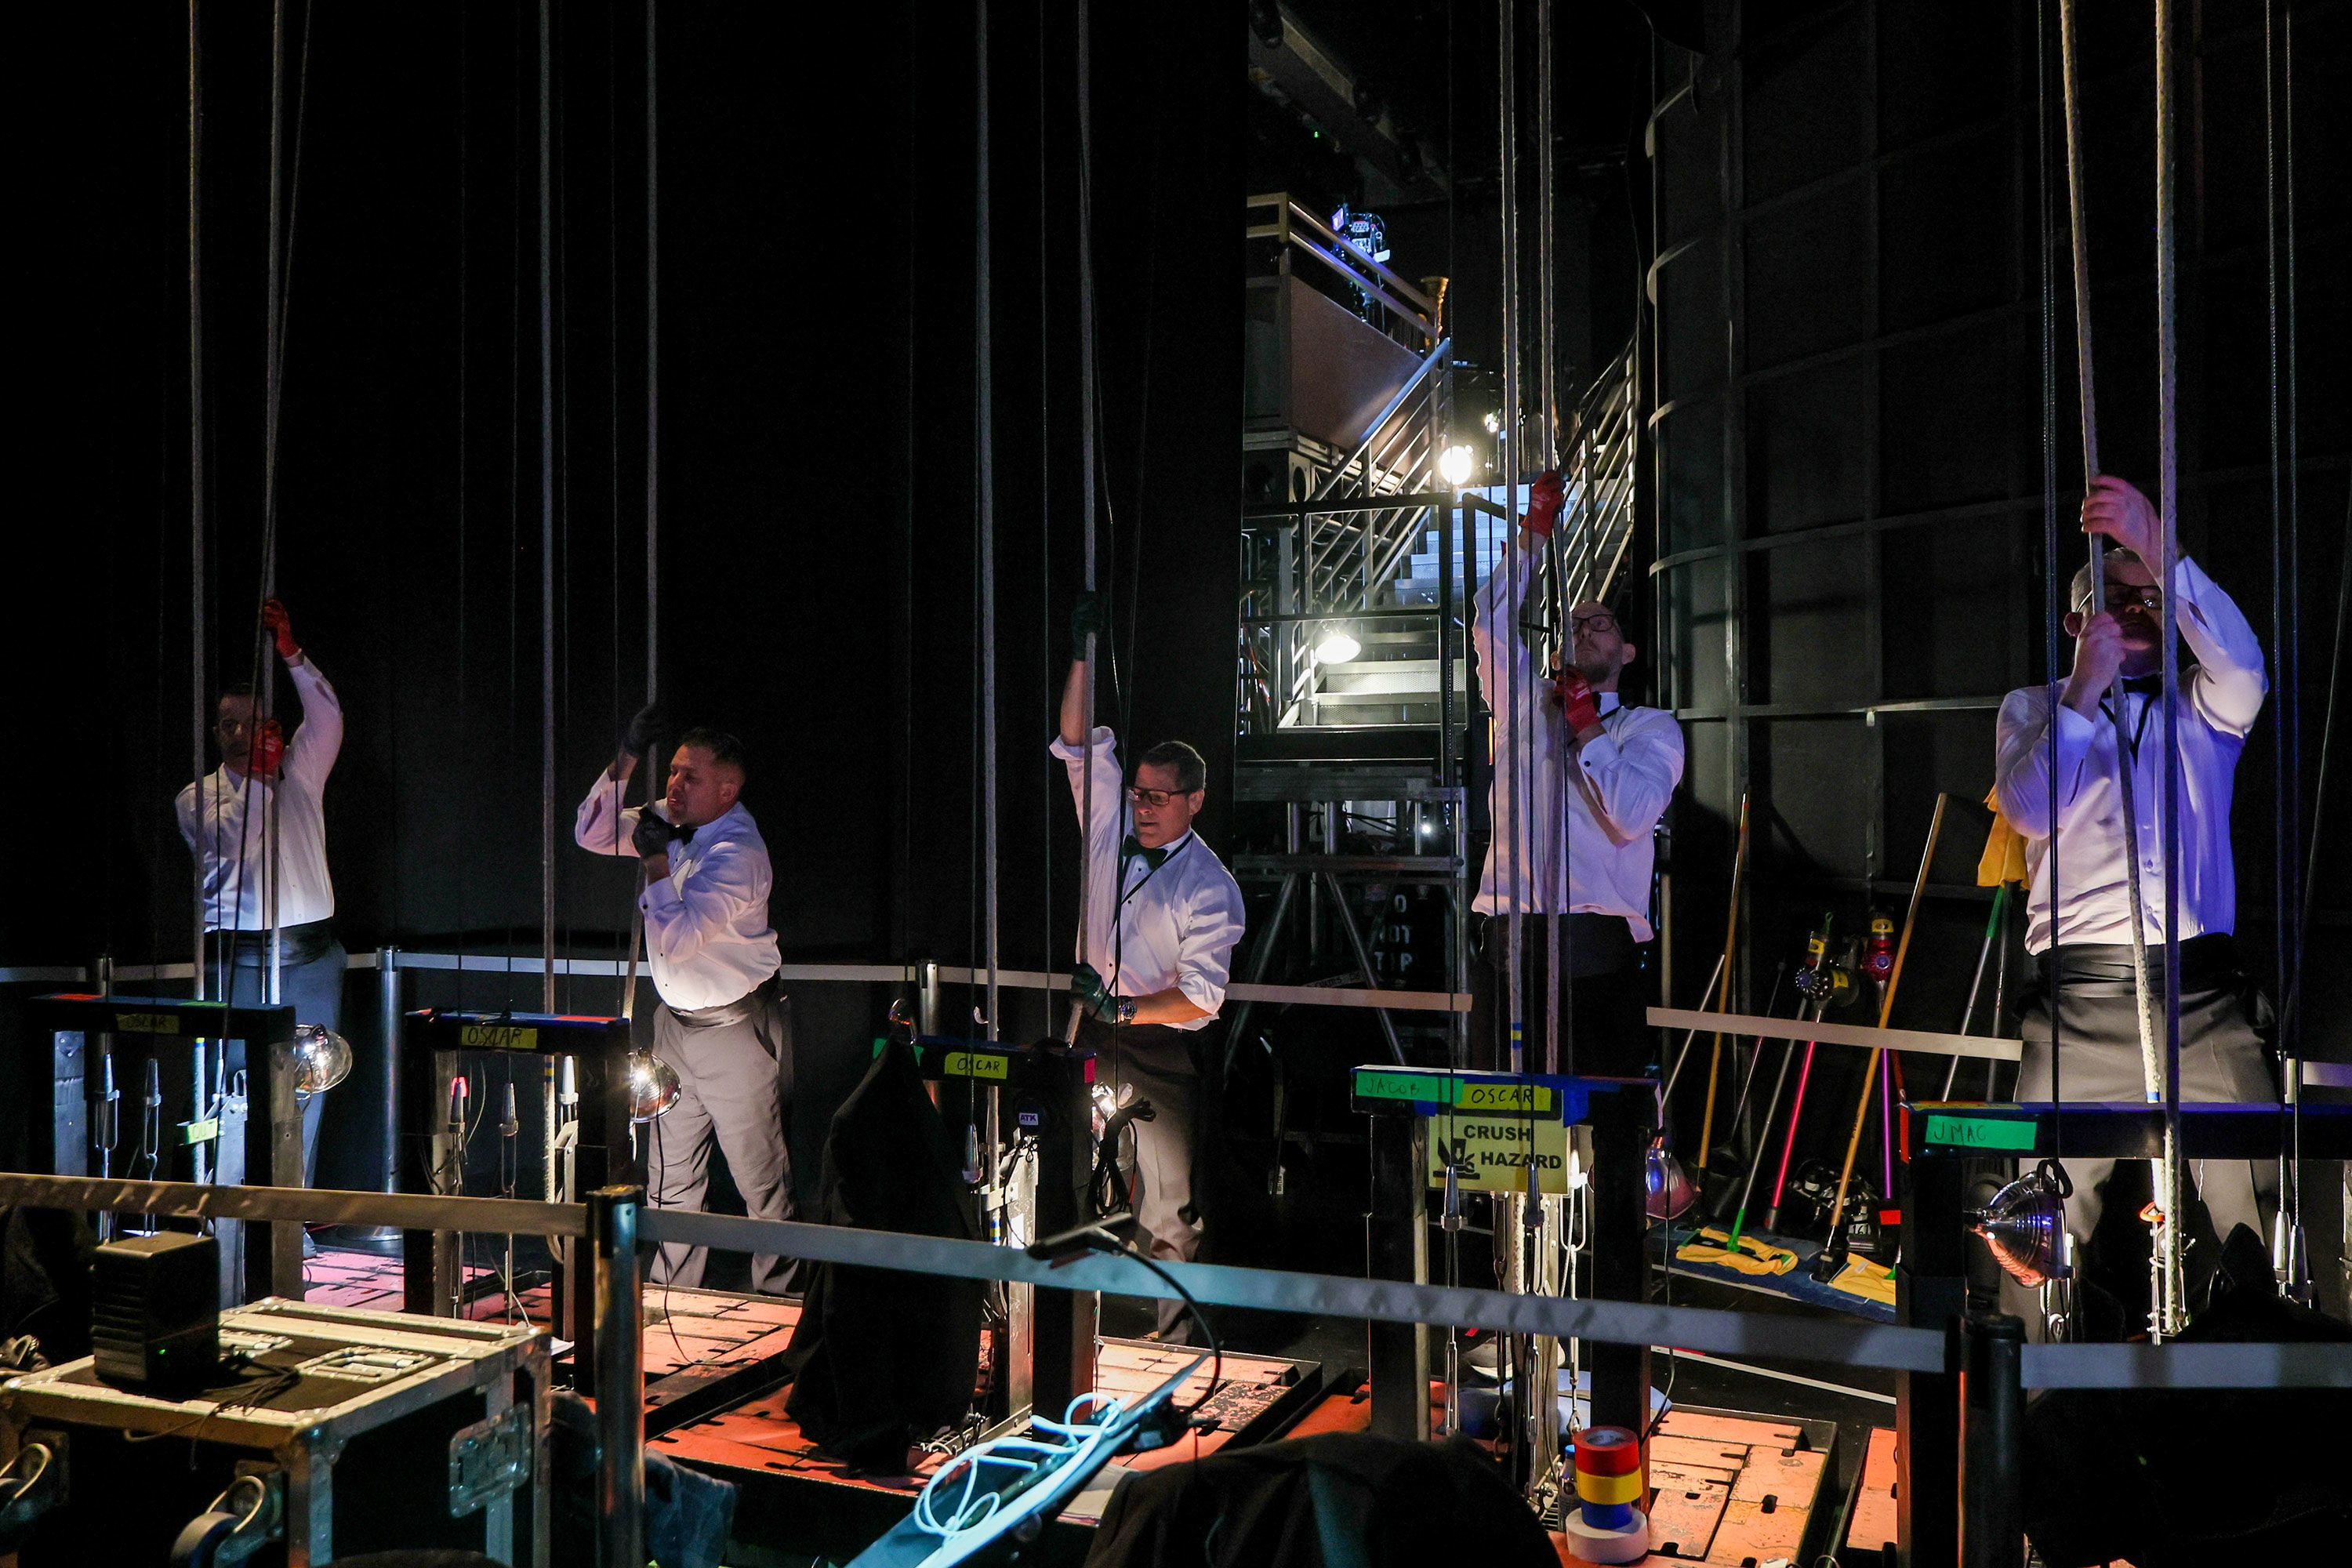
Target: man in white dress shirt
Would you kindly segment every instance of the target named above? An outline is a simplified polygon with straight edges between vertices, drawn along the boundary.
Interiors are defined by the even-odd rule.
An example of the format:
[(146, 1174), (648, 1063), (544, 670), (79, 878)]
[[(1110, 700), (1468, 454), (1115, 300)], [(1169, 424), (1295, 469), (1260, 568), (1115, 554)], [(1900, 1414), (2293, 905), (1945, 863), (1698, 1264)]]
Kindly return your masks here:
[[(2088, 564), (2075, 575), (2065, 627), (2077, 645), (2068, 679), (2009, 693), (1998, 716), (1996, 774), (2000, 810), (2024, 837), (2031, 883), (2027, 946), (2036, 956), (2042, 992), (2024, 1007), (2019, 1100), (2051, 1098), (2052, 993), (2058, 1002), (2060, 1090), (2068, 1101), (2142, 1101), (2145, 1094), (2129, 948), (2130, 909), (2110, 685), (2120, 671), (2134, 791), (2145, 931), (2160, 1019), (2166, 890), (2161, 819), (2166, 773), (2161, 687), (2163, 592), (2148, 563), (2160, 562), (2160, 524), (2149, 501), (2125, 479), (2101, 476), (2082, 506), (2084, 531), (2116, 542), (2106, 548), (2105, 605), (2092, 605)], [(2179, 558), (2172, 586), (2178, 626), (2194, 658), (2180, 668), (2176, 721), (2181, 763), (2179, 921), (2182, 1101), (2276, 1102), (2276, 1091), (2257, 1028), (2266, 1022), (2264, 1003), (2242, 972), (2233, 937), (2235, 904), (2231, 816), (2235, 766), (2267, 692), (2260, 643), (2242, 611), (2191, 560)], [(2221, 1239), (2241, 1222), (2265, 1237), (2263, 1209), (2276, 1189), (2273, 1162), (2191, 1162), (2189, 1172)], [(2083, 1243), (2097, 1225), (2115, 1161), (2069, 1160), (2068, 1229)]]
[[(1234, 878), (1192, 828), (1205, 802), (1205, 764), (1197, 751), (1181, 742), (1166, 742), (1142, 753), (1132, 787), (1127, 784), (1109, 727), (1093, 727), (1090, 773), (1084, 664), (1076, 661), (1066, 685), (1053, 754), (1064, 761), (1087, 837), (1087, 892), (1073, 996), (1086, 1011), (1077, 1041), (1097, 1051), (1099, 1077), (1118, 1101), (1150, 1100), (1154, 1119), (1133, 1123), (1138, 1192), (1132, 1204), (1153, 1258), (1183, 1263), (1197, 1255), (1203, 1229), (1192, 1193), (1195, 1131), (1201, 1110), (1197, 1043), (1223, 1007), (1234, 948), (1244, 931), (1244, 905)], [(1180, 1302), (1161, 1302), (1157, 1337), (1174, 1342), (1185, 1334)], [(1094, 628), (1092, 602), (1082, 602), (1074, 624), (1080, 642)]]
[[(280, 931), (279, 994), (299, 1023), (338, 1030), (347, 954), (331, 927), (336, 903), (324, 846), (323, 790), (343, 740), (344, 720), (335, 691), (295, 640), (284, 605), (273, 598), (263, 605), (260, 617), (299, 696), (302, 719), (289, 740), (276, 717), (263, 719), (251, 688), (228, 688), (218, 699), (214, 733), (222, 766), (180, 792), (174, 805), (178, 826), (202, 869), (208, 994), (244, 1006), (265, 1002), (270, 928)], [(321, 1100), (313, 1094), (303, 1104), (303, 1182), (314, 1181)], [(230, 1184), (243, 1180), (243, 1148), (225, 1139), (218, 1149), (217, 1179)], [(246, 1041), (224, 1045), (224, 1065), (230, 1082), (247, 1068)], [(273, 805), (277, 878), (270, 877)]]
[[(1652, 1051), (1637, 949), (1654, 936), (1649, 915), (1654, 831), (1682, 776), (1685, 742), (1671, 713), (1622, 703), (1618, 685), (1637, 655), (1608, 605), (1588, 600), (1570, 610), (1571, 645), (1559, 670), (1540, 668), (1519, 613), (1565, 497), (1559, 475), (1549, 472), (1536, 480), (1514, 547), (1518, 560), (1500, 560), (1479, 592), (1474, 637), (1483, 693), (1493, 713), (1492, 834), (1472, 910), (1484, 919), (1473, 983), (1472, 1061), (1482, 1067), (1507, 1068), (1507, 916), (1521, 915), (1521, 1025), (1527, 1070), (1543, 1071), (1549, 1013), (1559, 991), (1549, 975), (1551, 922), (1558, 921), (1559, 958), (1569, 978), (1575, 1071), (1590, 1075), (1635, 1076), (1648, 1069)], [(1562, 1070), (1569, 1067), (1570, 1029), (1561, 1029)]]
[[(773, 873), (765, 843), (740, 798), (746, 778), (743, 748), (730, 734), (698, 728), (682, 736), (670, 764), (665, 797), (650, 808), (623, 805), (638, 757), (650, 744), (651, 710), (635, 720), (617, 756), (598, 779), (576, 813), (575, 842), (593, 852), (640, 858), (645, 883), (636, 903), (644, 921), (652, 981), (658, 996), (654, 1051), (677, 1072), (682, 1092), (671, 1109), (650, 1125), (649, 1157), (655, 1206), (702, 1210), (714, 1137), (753, 1218), (790, 1220), (795, 1210), (786, 1135), (793, 1081), (793, 1048), (787, 1000), (779, 983), (780, 949), (767, 914)], [(693, 1289), (703, 1279), (707, 1248), (665, 1243), (649, 1273), (655, 1282)], [(791, 1287), (791, 1260), (761, 1254), (752, 1258), (753, 1289), (781, 1294)]]

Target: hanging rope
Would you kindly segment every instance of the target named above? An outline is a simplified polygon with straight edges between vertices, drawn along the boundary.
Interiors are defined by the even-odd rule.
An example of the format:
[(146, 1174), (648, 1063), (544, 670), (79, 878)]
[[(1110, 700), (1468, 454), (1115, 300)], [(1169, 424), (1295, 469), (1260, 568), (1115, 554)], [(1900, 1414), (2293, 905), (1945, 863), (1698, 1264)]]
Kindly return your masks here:
[(2178, 741), (2179, 669), (2178, 609), (2174, 591), (2178, 572), (2178, 342), (2176, 300), (2175, 68), (2171, 0), (2156, 0), (2156, 304), (2158, 334), (2158, 519), (2161, 531), (2163, 743), (2165, 770), (2160, 826), (2165, 881), (2163, 1088), (2165, 1120), (2161, 1335), (2176, 1335), (2186, 1323), (2182, 1268), (2182, 1231), (2186, 1216), (2185, 1173), (2179, 1148), (2179, 804), (2182, 767)]
[[(2063, 79), (2068, 171), (2069, 216), (2085, 489), (2101, 475), (2098, 454), (2086, 232), (2083, 140), (2078, 80), (2074, 0), (2060, 0)], [(2145, 1093), (2151, 1102), (2162, 1097), (2164, 1079), (2146, 947), (2146, 912), (2141, 883), (2136, 793), (2120, 674), (2105, 698), (2116, 734), (2116, 772), (2120, 800), (2130, 921), (2129, 940)], [(2090, 542), (2091, 614), (2105, 609), (2105, 544), (2095, 535)], [(2053, 897), (2053, 950), (2057, 949), (2056, 902)], [(2054, 854), (2058, 823), (2052, 819), (2052, 847)], [(2054, 708), (2050, 717), (2053, 745), (2057, 721)]]
[[(1081, 0), (1076, 8), (1077, 236), (1081, 489), (1082, 499), (1083, 592), (1090, 597), (1097, 594), (1097, 442), (1098, 393), (1091, 209), (1091, 61), (1090, 4)], [(1082, 650), (1085, 725), (1083, 777), (1079, 795), (1080, 827), (1078, 963), (1091, 963), (1088, 935), (1095, 870), (1091, 850), (1095, 804), (1093, 785), (1098, 635), (1088, 634)], [(1075, 1040), (1084, 1009), (1074, 1002), (1066, 1027), (1066, 1039)]]
[[(203, 111), (200, 28), (197, 0), (187, 0), (187, 196), (190, 447), (190, 547), (188, 573), (191, 618), (190, 693), (193, 777), (200, 781), (206, 775), (208, 716), (205, 586), (206, 484), (203, 315), (202, 152)], [(206, 872), (203, 858), (196, 857), (191, 871), (194, 999), (209, 998), (205, 941), (207, 923)]]
[[(2061, 658), (2060, 629), (2064, 610), (2057, 507), (2058, 393), (2057, 388), (2057, 291), (2053, 257), (2055, 237), (2054, 199), (2051, 172), (2047, 5), (2036, 0), (2038, 175), (2041, 272), (2043, 564), (2045, 584), (2044, 678), (2054, 691)], [(2049, 950), (2053, 974), (2048, 1001), (2050, 1018), (2050, 1102), (2063, 1105), (2062, 1079), (2063, 981), (2062, 946), (2054, 941), (2054, 915), (2062, 898), (2061, 858), (2056, 827), (2060, 806), (2060, 771), (2057, 763), (2055, 710), (2048, 732), (2046, 821), (2053, 825), (2045, 851), (2053, 938)], [(2063, 1133), (2053, 1121), (2053, 1153), (2063, 1155)], [(2087, 321), (2087, 312), (2078, 310), (2078, 321)]]

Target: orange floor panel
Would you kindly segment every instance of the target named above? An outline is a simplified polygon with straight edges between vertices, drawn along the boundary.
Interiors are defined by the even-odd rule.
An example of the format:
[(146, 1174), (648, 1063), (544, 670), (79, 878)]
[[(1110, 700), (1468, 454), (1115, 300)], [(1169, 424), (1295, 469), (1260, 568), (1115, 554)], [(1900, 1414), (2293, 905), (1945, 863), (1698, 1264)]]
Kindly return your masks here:
[[(1829, 1454), (1807, 1446), (1802, 1428), (1792, 1423), (1674, 1408), (1649, 1444), (1652, 1552), (1641, 1561), (1656, 1568), (1674, 1563), (1701, 1563), (1738, 1568), (1796, 1561), (1821, 1492)], [(1564, 1563), (1579, 1562), (1558, 1535), (1554, 1536)]]
[[(939, 1456), (914, 1455), (908, 1476), (878, 1477), (856, 1472), (818, 1452), (784, 1408), (790, 1391), (781, 1390), (650, 1438), (649, 1447), (673, 1458), (723, 1469), (790, 1476), (880, 1491), (911, 1494), (942, 1461)], [(1296, 1377), (1295, 1363), (1230, 1353), (1224, 1359), (1223, 1386), (1203, 1408), (1219, 1425), (1154, 1453), (1127, 1456), (1119, 1464), (1140, 1470), (1215, 1453), (1240, 1428), (1283, 1396)], [(1119, 1394), (1141, 1394), (1181, 1368), (1192, 1353), (1178, 1347), (1107, 1340), (1100, 1345), (1097, 1386)], [(1181, 1384), (1177, 1398), (1189, 1403), (1205, 1388), (1209, 1369), (1205, 1364)], [(1083, 1509), (1072, 1509), (1064, 1516), (1076, 1521), (1092, 1522)], [(649, 1342), (660, 1331), (649, 1330)]]
[(1893, 1429), (1873, 1428), (1867, 1447), (1859, 1491), (1844, 1544), (1848, 1550), (1884, 1552), (1886, 1562), (1893, 1562), (1898, 1530), (1896, 1488), (1897, 1483), (1896, 1435)]

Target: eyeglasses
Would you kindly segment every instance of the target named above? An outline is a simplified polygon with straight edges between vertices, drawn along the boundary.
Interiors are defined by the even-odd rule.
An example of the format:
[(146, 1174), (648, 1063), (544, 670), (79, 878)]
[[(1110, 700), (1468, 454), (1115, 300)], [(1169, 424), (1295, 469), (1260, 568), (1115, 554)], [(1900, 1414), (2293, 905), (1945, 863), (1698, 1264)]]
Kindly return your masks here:
[(1613, 615), (1604, 612), (1573, 619), (1571, 623), (1572, 636), (1580, 637), (1597, 632), (1614, 633), (1619, 630), (1619, 624)]
[[(2136, 607), (2152, 614), (2160, 612), (2164, 603), (2163, 592), (2157, 585), (2113, 584), (2106, 588), (2105, 597), (2105, 608), (2112, 612)], [(2077, 609), (2087, 607), (2089, 601), (2086, 594)]]
[(1164, 809), (1172, 800), (1188, 792), (1146, 789), (1131, 786), (1126, 789), (1127, 797), (1132, 805), (1156, 810)]

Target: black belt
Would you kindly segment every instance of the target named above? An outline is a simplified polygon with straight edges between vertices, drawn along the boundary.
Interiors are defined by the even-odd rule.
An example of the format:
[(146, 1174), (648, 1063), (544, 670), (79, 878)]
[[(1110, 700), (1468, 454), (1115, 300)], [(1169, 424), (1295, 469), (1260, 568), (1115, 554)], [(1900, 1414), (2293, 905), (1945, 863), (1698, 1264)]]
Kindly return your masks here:
[(690, 1029), (719, 1028), (750, 1021), (771, 1002), (779, 988), (780, 975), (772, 973), (767, 979), (741, 996), (730, 1002), (699, 1009), (667, 1008), (672, 1016), (681, 1026)]
[[(2037, 975), (2045, 994), (2054, 974), (2062, 973), (2068, 993), (2074, 995), (2134, 994), (2136, 990), (2130, 947), (2126, 944), (2069, 943), (2036, 956)], [(2179, 943), (2180, 986), (2183, 992), (2235, 989), (2245, 983), (2235, 936), (2225, 932), (2206, 932)], [(2148, 961), (2152, 979), (2160, 986), (2163, 964), (2161, 943), (2149, 943)]]
[[(331, 921), (321, 921), (281, 927), (278, 931), (282, 961), (289, 965), (310, 962), (323, 956), (335, 941)], [(209, 962), (218, 962), (225, 947), (238, 965), (250, 967), (266, 963), (271, 934), (268, 931), (206, 931)]]

